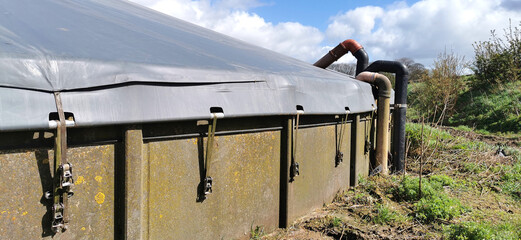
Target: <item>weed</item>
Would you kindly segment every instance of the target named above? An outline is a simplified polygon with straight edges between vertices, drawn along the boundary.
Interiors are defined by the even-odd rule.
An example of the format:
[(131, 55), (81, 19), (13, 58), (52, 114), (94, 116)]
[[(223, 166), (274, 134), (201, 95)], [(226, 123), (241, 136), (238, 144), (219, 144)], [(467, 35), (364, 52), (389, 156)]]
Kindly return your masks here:
[(327, 227), (333, 227), (333, 228), (342, 226), (343, 223), (341, 219), (337, 217), (334, 217), (330, 218), (329, 226)]
[(468, 210), (456, 199), (452, 199), (445, 194), (440, 194), (429, 198), (423, 198), (415, 204), (416, 218), (424, 222), (431, 222), (439, 219), (444, 220), (450, 220), (460, 215)]
[(392, 223), (401, 223), (407, 221), (407, 218), (401, 214), (397, 212), (390, 209), (388, 205), (381, 204), (377, 204), (375, 210), (376, 214), (377, 215), (372, 218), (373, 223), (382, 225)]
[(265, 234), (264, 232), (264, 228), (261, 226), (255, 226), (255, 228), (254, 229), (253, 226), (250, 229), (250, 239), (257, 240), (261, 239), (261, 237)]
[[(407, 201), (414, 201), (420, 199), (419, 178), (415, 178), (407, 176), (405, 176), (402, 180), (398, 186), (393, 189), (393, 193), (397, 199)], [(436, 195), (440, 194), (444, 186), (449, 186), (453, 184), (453, 179), (447, 176), (443, 175), (434, 175), (429, 178), (422, 181), (422, 198), (429, 198)]]
[(484, 166), (484, 165), (472, 162), (468, 162), (470, 163), (463, 163), (463, 167), (461, 169), (462, 172), (464, 172), (478, 174), (486, 170), (486, 166)]

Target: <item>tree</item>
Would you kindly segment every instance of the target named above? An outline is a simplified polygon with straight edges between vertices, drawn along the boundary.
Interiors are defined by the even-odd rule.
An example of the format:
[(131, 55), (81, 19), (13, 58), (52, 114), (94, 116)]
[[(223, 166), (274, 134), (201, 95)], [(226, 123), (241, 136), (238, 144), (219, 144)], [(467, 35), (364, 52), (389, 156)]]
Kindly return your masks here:
[(395, 60), (402, 63), (408, 68), (409, 72), (409, 81), (414, 82), (421, 81), (428, 72), (428, 71), (423, 64), (415, 62), (413, 59), (405, 57)]
[(448, 53), (445, 51), (439, 54), (437, 58), (434, 62), (434, 67), (430, 72), (423, 75), (423, 78), (413, 93), (414, 101), (412, 104), (416, 104), (418, 109), (422, 112), (422, 115), (437, 123), (443, 123), (446, 116), (451, 115), (453, 111), (460, 93), (464, 90), (466, 85), (465, 80), (462, 76), (466, 65), (464, 58), (457, 55), (452, 52)]

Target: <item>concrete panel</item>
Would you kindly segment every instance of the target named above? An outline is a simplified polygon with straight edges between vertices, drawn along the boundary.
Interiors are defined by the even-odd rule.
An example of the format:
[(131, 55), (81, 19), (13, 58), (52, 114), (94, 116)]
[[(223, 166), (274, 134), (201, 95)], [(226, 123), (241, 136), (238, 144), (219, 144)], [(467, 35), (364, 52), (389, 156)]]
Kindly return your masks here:
[[(370, 154), (371, 152), (370, 147), (374, 146), (374, 140), (371, 136), (371, 126), (372, 122), (370, 120), (361, 119), (359, 114), (357, 115), (352, 126), (351, 139), (351, 146), (353, 150), (351, 155), (350, 164), (350, 179), (351, 177), (350, 185), (354, 186), (358, 184), (360, 177), (368, 176), (370, 165)], [(370, 141), (373, 144), (369, 144)]]
[(327, 126), (299, 129), (297, 143), (296, 161), (300, 166), (300, 175), (295, 177), (295, 180), (289, 184), (289, 192), (288, 213), (290, 222), (303, 215), (332, 201), (337, 192), (348, 187), (349, 183), (350, 166), (349, 166), (351, 126), (350, 122), (344, 129), (344, 139), (341, 145), (341, 150), (344, 154), (344, 161), (335, 167), (336, 143), (337, 139), (336, 134), (340, 130), (333, 125)]
[(213, 192), (203, 201), (199, 198), (198, 189), (202, 176), (204, 155), (205, 139), (198, 138), (153, 142), (146, 144), (145, 155), (150, 164), (149, 181), (149, 239), (227, 239), (242, 236), (247, 237), (251, 227), (262, 226), (273, 229), (277, 227), (279, 210), (280, 141), (281, 135), (279, 131), (219, 136), (215, 140), (214, 156), (209, 175), (213, 178)]
[[(39, 239), (53, 236), (51, 229), (52, 200), (48, 200), (43, 197), (44, 192), (52, 189), (51, 171), (53, 162), (53, 151), (46, 149), (19, 150), (5, 151), (0, 154), (0, 194), (2, 198), (0, 202), (0, 239)], [(73, 164), (73, 172), (76, 184), (72, 188), (75, 193), (69, 200), (70, 225), (66, 232), (55, 235), (54, 239), (112, 239), (114, 235), (113, 215), (114, 183), (114, 145), (105, 145), (103, 146), (70, 148), (68, 155), (69, 162)]]

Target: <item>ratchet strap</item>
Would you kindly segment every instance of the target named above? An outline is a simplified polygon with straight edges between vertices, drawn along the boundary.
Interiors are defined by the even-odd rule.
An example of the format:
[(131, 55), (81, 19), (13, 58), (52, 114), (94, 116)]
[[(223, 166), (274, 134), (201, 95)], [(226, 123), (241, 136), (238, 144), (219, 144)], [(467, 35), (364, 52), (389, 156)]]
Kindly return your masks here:
[(294, 129), (292, 148), (292, 156), (290, 170), (290, 182), (294, 181), (294, 177), (298, 176), (300, 174), (299, 169), (299, 164), (296, 160), (296, 156), (298, 141), (298, 132), (299, 126), (300, 114), (304, 112), (299, 110), (298, 109), (296, 116), (296, 120)]
[(67, 230), (69, 221), (68, 208), (68, 198), (72, 196), (71, 186), (74, 184), (72, 173), (72, 165), (67, 162), (67, 136), (65, 115), (62, 107), (62, 103), (60, 93), (56, 92), (54, 94), (59, 120), (57, 124), (55, 139), (54, 157), (53, 194), (52, 192), (53, 204), (52, 210), (53, 212), (52, 229), (55, 233), (58, 232)]
[(210, 178), (210, 166), (212, 158), (214, 141), (216, 128), (217, 120), (217, 115), (213, 115), (213, 119), (212, 124), (208, 124), (208, 134), (206, 151), (205, 168), (205, 176), (203, 180), (204, 194), (207, 195), (211, 193), (212, 193), (212, 188), (213, 180), (211, 176)]
[(345, 118), (344, 118), (341, 120), (340, 131), (337, 135), (338, 142), (337, 143), (336, 149), (335, 166), (338, 166), (342, 161), (343, 163), (343, 152), (341, 152), (341, 147), (343, 140), (344, 133), (347, 126), (347, 122), (348, 116), (350, 112), (349, 110), (346, 110), (346, 113)]

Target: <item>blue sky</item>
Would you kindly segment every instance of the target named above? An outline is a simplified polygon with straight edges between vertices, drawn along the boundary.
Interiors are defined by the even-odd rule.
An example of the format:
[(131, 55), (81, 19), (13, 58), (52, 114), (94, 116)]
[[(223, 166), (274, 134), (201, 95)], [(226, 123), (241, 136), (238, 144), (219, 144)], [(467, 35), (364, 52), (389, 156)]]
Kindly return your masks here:
[[(429, 67), (440, 53), (444, 51), (453, 52), (469, 60), (473, 58), (473, 43), (489, 39), (491, 30), (496, 29), (496, 33), (502, 33), (511, 20), (513, 26), (521, 26), (521, 0), (401, 0), (397, 1), (387, 0), (331, 0), (327, 1), (267, 0), (130, 0), (142, 5), (198, 25), (295, 58), (312, 63), (318, 59), (343, 40), (351, 38), (361, 43), (369, 54), (370, 60), (386, 59), (391, 60), (408, 57)], [(353, 56), (345, 56), (339, 62), (355, 62)]]
[[(298, 22), (307, 25), (314, 26), (324, 31), (326, 30), (329, 23), (329, 17), (341, 14), (351, 9), (366, 6), (385, 6), (394, 2), (395, 1), (383, 0), (345, 0), (313, 1), (309, 0), (305, 1), (293, 0), (278, 1), (272, 0), (270, 1), (265, 1), (265, 4), (252, 9), (252, 12), (254, 12), (268, 21), (276, 23), (281, 22)], [(402, 1), (410, 4), (418, 1)]]

